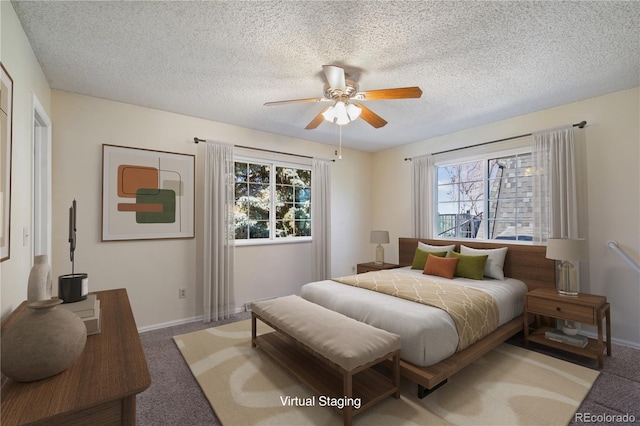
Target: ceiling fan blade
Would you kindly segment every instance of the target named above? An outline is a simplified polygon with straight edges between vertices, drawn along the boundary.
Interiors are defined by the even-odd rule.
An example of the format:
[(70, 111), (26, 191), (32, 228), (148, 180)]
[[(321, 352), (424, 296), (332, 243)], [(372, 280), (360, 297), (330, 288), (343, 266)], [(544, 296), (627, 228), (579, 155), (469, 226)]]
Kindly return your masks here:
[(311, 130), (316, 128), (321, 124), (324, 119), (323, 113), (331, 106), (327, 106), (317, 115), (314, 118), (305, 128), (307, 130)]
[(360, 117), (375, 128), (379, 128), (384, 127), (388, 122), (382, 118), (368, 108), (358, 103), (352, 102), (353, 104), (362, 109)]
[(265, 106), (282, 105), (286, 104), (297, 103), (305, 103), (318, 102), (329, 101), (328, 99), (322, 98), (307, 98), (303, 99), (299, 99), (268, 102), (263, 105)]
[(331, 89), (340, 89), (344, 92), (346, 89), (346, 85), (344, 69), (340, 67), (332, 65), (323, 65), (323, 70), (325, 74), (327, 81)]
[(420, 98), (422, 94), (422, 90), (419, 87), (415, 86), (414, 87), (396, 88), (375, 90), (362, 92), (359, 92), (353, 97), (359, 100), (378, 100), (397, 99), (416, 98)]

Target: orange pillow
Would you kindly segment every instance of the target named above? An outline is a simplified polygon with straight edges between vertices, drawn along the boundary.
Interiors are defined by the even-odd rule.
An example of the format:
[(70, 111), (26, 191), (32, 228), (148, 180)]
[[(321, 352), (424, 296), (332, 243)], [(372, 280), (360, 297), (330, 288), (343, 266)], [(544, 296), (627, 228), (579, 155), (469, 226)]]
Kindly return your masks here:
[(429, 254), (426, 261), (424, 270), (422, 274), (439, 276), (444, 278), (453, 279), (457, 264), (459, 259), (457, 258), (449, 258), (434, 256)]

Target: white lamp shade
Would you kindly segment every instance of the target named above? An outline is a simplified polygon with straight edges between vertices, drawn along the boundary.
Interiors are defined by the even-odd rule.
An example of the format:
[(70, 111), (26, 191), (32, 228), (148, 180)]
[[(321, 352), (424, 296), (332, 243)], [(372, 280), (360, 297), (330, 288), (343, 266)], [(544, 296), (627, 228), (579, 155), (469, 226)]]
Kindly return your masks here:
[(362, 109), (356, 106), (357, 105), (349, 104), (346, 108), (347, 113), (350, 120), (353, 121), (357, 119), (360, 116)]
[(325, 120), (339, 125), (344, 125), (356, 119), (360, 116), (362, 109), (354, 105), (350, 104), (346, 104), (342, 101), (337, 101), (334, 105), (327, 108), (322, 114)]
[(322, 113), (323, 116), (326, 121), (333, 122), (333, 121), (335, 118), (335, 110), (334, 106), (329, 106), (326, 111)]
[(559, 260), (576, 261), (584, 260), (588, 259), (588, 247), (585, 239), (552, 238), (547, 240), (546, 258)]
[(370, 242), (374, 244), (388, 244), (389, 242), (389, 232), (387, 231), (371, 231)]

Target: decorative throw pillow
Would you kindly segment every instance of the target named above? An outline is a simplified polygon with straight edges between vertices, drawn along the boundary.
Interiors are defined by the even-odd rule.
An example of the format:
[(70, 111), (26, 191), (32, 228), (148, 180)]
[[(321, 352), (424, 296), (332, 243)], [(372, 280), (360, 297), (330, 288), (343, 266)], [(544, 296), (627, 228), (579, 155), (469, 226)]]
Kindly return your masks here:
[(506, 247), (494, 249), (475, 249), (461, 245), (460, 253), (468, 255), (488, 255), (484, 270), (484, 276), (494, 278), (500, 280), (504, 280), (504, 274), (503, 267), (508, 248)]
[(423, 274), (428, 275), (433, 275), (442, 277), (450, 279), (453, 279), (457, 264), (458, 264), (459, 260), (458, 258), (453, 258), (439, 257), (429, 254), (426, 261), (424, 269)]
[(451, 257), (459, 259), (455, 272), (455, 276), (458, 276), (472, 279), (481, 280), (483, 279), (484, 268), (488, 257), (488, 255), (475, 256), (465, 255), (453, 251), (449, 253)]
[(424, 250), (418, 248), (415, 253), (414, 258), (411, 269), (417, 269), (422, 270), (424, 269), (428, 254), (432, 254), (432, 255), (440, 257), (445, 257), (447, 253), (446, 251), (441, 251), (437, 252)]
[(439, 252), (446, 251), (447, 253), (452, 251), (455, 250), (455, 244), (449, 245), (437, 246), (439, 245), (430, 245), (422, 242), (418, 242), (418, 249), (421, 249), (430, 252)]

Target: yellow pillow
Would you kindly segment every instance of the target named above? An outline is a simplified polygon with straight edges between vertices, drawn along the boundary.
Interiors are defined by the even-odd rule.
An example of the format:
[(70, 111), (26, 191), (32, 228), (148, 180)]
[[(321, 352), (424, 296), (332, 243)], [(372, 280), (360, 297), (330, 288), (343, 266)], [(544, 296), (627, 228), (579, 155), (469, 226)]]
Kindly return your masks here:
[(453, 279), (457, 264), (458, 264), (459, 260), (458, 258), (453, 258), (439, 257), (429, 254), (426, 261), (424, 269), (423, 274), (428, 275), (433, 275), (442, 277), (450, 279)]
[(455, 276), (464, 277), (479, 280), (483, 279), (485, 264), (489, 255), (472, 256), (470, 255), (464, 255), (453, 251), (449, 253), (451, 257), (459, 259), (455, 272)]
[(418, 248), (415, 253), (414, 258), (411, 269), (417, 269), (422, 270), (424, 269), (428, 254), (432, 254), (432, 255), (440, 257), (445, 257), (447, 253), (446, 251), (438, 252), (432, 252), (424, 250)]

